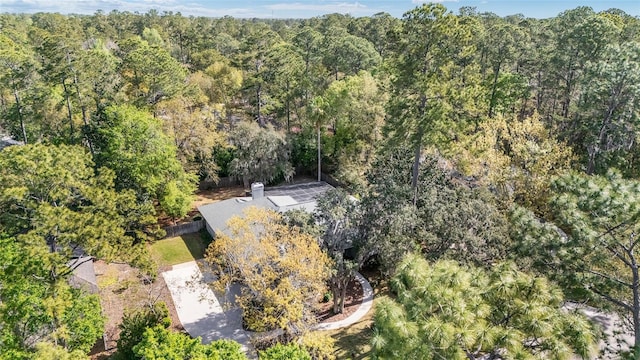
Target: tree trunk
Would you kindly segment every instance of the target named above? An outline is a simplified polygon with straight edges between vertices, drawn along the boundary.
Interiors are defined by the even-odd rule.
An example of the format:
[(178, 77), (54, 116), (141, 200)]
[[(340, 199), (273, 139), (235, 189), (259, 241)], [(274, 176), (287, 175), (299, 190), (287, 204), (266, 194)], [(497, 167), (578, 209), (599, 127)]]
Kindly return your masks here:
[(86, 113), (86, 107), (82, 101), (80, 93), (77, 78), (77, 76), (74, 72), (74, 77), (73, 81), (76, 92), (76, 95), (78, 99), (80, 106), (82, 114), (83, 122), (85, 126), (88, 126), (88, 119)]
[(632, 311), (633, 315), (634, 339), (634, 359), (640, 360), (640, 278), (638, 268), (638, 266), (635, 261), (634, 257), (631, 257), (631, 266), (633, 277), (632, 289), (633, 291), (633, 307)]
[(290, 89), (290, 84), (288, 80), (286, 83), (287, 95), (286, 100), (286, 104), (287, 124), (287, 133), (291, 132), (290, 131), (290, 99), (289, 95)]
[(333, 297), (333, 313), (335, 314), (344, 313), (346, 294), (347, 286), (349, 282), (349, 277), (336, 275), (332, 278), (331, 283), (331, 289)]
[(333, 297), (333, 314), (338, 314), (340, 310), (340, 290), (336, 283), (334, 283), (331, 288)]
[(321, 131), (321, 127), (319, 124), (317, 127), (317, 158), (318, 166), (317, 177), (317, 181), (320, 182), (321, 180)]
[(260, 126), (264, 126), (263, 121), (261, 115), (261, 85), (258, 85), (256, 88), (257, 109), (257, 119)]
[(418, 133), (418, 137), (417, 141), (415, 145), (414, 160), (412, 171), (412, 190), (414, 194), (413, 202), (415, 206), (417, 202), (417, 188), (419, 173), (420, 160), (422, 147), (421, 144), (422, 142), (423, 132), (421, 128)]
[[(606, 131), (607, 127), (611, 122), (613, 115), (618, 103), (615, 99), (610, 99), (606, 113), (604, 114), (602, 123), (599, 130), (597, 144), (594, 148), (592, 152), (589, 156), (588, 165), (586, 170), (587, 174), (592, 174), (595, 170), (595, 163), (597, 155), (602, 151), (606, 144)], [(617, 93), (613, 94), (617, 96)]]
[(342, 285), (341, 283), (342, 287), (340, 297), (340, 313), (344, 313), (345, 304), (346, 292), (348, 281), (344, 280), (343, 279)]
[(22, 112), (22, 107), (20, 101), (19, 95), (14, 83), (14, 96), (16, 101), (16, 105), (18, 110), (18, 115), (20, 123), (23, 139), (24, 144), (28, 144), (26, 129)]
[(495, 104), (495, 100), (497, 85), (497, 83), (499, 76), (501, 64), (500, 63), (495, 67), (494, 68), (494, 74), (491, 93), (489, 106), (488, 117), (491, 118), (493, 117), (493, 112)]
[[(414, 197), (413, 201), (414, 207), (417, 202), (417, 188), (419, 172), (420, 160), (422, 148), (422, 144), (424, 133), (424, 126), (422, 122), (426, 113), (427, 99), (426, 95), (422, 94), (420, 101), (419, 110), (419, 114), (420, 118), (418, 120), (416, 137), (415, 142), (414, 157), (414, 161), (412, 171), (412, 189)], [(423, 69), (423, 74), (426, 73), (426, 69)]]
[(90, 138), (87, 134), (89, 124), (87, 114), (87, 110), (81, 98), (81, 97), (77, 80), (77, 76), (74, 71), (74, 85), (80, 106), (83, 120), (83, 123), (85, 127), (85, 131), (83, 133), (91, 154), (95, 157), (95, 152)]
[(72, 111), (69, 93), (66, 83), (65, 79), (63, 79), (62, 82), (63, 88), (65, 95), (66, 105), (68, 113), (68, 117), (70, 126), (70, 139), (73, 144), (73, 139), (75, 131), (74, 130), (73, 122)]

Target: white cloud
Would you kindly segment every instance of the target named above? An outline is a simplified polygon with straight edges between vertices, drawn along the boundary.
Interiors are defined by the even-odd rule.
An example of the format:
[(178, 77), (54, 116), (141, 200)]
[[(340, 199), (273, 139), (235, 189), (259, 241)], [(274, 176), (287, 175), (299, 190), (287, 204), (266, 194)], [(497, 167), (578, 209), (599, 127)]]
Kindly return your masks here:
[(303, 11), (326, 12), (355, 12), (367, 9), (368, 7), (358, 2), (350, 3), (344, 2), (319, 4), (315, 3), (302, 3), (298, 2), (296, 3), (279, 3), (265, 6), (268, 10), (291, 11)]
[[(230, 16), (238, 18), (251, 18), (290, 17), (301, 18), (329, 13), (348, 13), (354, 16), (366, 16), (379, 12), (392, 10), (389, 6), (378, 6), (381, 2), (372, 1), (373, 5), (368, 7), (362, 0), (336, 0), (314, 1), (293, 0), (290, 4), (287, 0), (257, 1), (245, 0), (233, 2), (229, 1), (207, 0), (67, 0), (0, 0), (0, 12), (23, 13), (46, 12), (57, 12), (65, 14), (73, 13), (78, 14), (92, 14), (99, 9), (107, 13), (116, 10), (121, 12), (144, 13), (155, 8), (159, 13), (166, 12), (180, 13), (185, 16), (196, 16), (215, 17)], [(254, 6), (250, 4), (259, 3)]]
[(457, 2), (460, 0), (412, 0), (413, 5), (414, 4), (418, 4), (429, 3), (431, 2), (434, 3), (453, 2)]
[(254, 9), (242, 8), (209, 8), (194, 2), (189, 3), (176, 0), (54, 0), (0, 0), (0, 12), (8, 12), (17, 13), (24, 12), (28, 13), (39, 12), (52, 12), (86, 14), (93, 14), (96, 10), (100, 9), (108, 13), (112, 10), (143, 13), (155, 8), (161, 13), (165, 11), (174, 13), (179, 12), (185, 15), (220, 17), (227, 15), (235, 17), (256, 17), (262, 15)]

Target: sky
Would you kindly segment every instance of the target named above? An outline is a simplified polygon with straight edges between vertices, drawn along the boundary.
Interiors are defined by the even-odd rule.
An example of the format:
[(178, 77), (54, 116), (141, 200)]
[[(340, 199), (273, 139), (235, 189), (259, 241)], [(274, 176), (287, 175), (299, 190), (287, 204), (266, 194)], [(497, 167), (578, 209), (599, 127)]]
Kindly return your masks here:
[[(385, 12), (397, 17), (426, 1), (420, 0), (240, 0), (188, 0), (184, 1), (174, 0), (0, 0), (0, 12), (18, 13), (57, 12), (64, 14), (92, 14), (99, 9), (107, 13), (113, 10), (144, 13), (151, 9), (155, 9), (160, 13), (167, 11), (184, 15), (215, 17), (230, 16), (238, 18), (307, 18), (332, 13), (349, 14), (354, 17), (369, 16), (381, 12)], [(596, 11), (618, 8), (633, 16), (640, 16), (640, 0), (595, 0), (589, 1), (569, 0), (438, 0), (432, 2), (441, 2), (450, 10), (457, 12), (460, 7), (468, 6), (476, 7), (479, 12), (492, 12), (500, 16), (522, 14), (526, 17), (543, 18), (554, 17), (563, 11), (581, 6), (590, 6)]]

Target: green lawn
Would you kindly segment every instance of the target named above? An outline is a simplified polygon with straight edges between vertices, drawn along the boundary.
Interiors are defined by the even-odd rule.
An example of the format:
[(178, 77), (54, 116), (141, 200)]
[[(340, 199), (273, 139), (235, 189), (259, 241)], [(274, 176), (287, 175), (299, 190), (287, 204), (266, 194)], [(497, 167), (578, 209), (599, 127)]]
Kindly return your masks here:
[(206, 248), (211, 241), (207, 233), (193, 233), (182, 235), (182, 236), (159, 240), (150, 246), (150, 251), (151, 255), (158, 265), (158, 267), (170, 266), (203, 258)]
[(371, 328), (374, 310), (372, 308), (368, 314), (356, 323), (345, 328), (334, 330), (320, 332), (332, 337), (336, 340), (335, 347), (336, 351), (335, 354), (337, 359), (362, 360), (371, 358), (371, 340), (373, 333)]

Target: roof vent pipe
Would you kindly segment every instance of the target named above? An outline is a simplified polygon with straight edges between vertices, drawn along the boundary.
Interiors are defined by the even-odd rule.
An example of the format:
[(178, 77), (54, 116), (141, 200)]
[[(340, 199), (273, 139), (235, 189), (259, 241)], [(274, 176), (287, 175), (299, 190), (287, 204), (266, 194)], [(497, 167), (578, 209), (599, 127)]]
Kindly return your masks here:
[(251, 188), (252, 200), (254, 200), (259, 199), (264, 197), (264, 186), (261, 182), (251, 183)]

